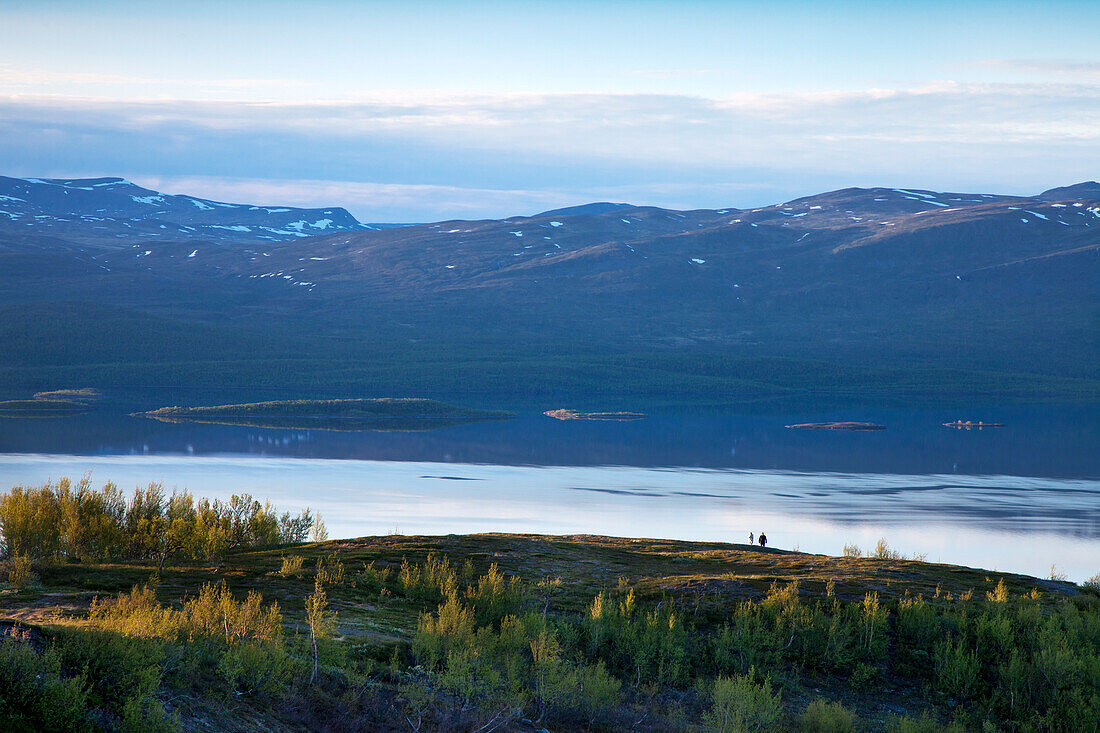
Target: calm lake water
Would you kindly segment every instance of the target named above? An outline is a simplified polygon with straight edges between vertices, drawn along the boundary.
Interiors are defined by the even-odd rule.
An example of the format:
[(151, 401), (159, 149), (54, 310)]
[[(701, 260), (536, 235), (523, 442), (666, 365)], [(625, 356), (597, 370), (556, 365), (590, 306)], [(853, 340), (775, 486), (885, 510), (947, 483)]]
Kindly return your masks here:
[[(155, 481), (215, 498), (245, 491), (292, 512), (308, 506), (321, 512), (333, 538), (389, 533), (430, 534), (481, 532), (583, 533), (745, 542), (749, 532), (767, 532), (771, 546), (834, 554), (852, 542), (868, 550), (883, 536), (900, 552), (925, 554), (928, 559), (1048, 577), (1052, 567), (1077, 582), (1100, 571), (1100, 404), (1060, 404), (923, 407), (757, 405), (709, 411), (655, 410), (644, 420), (628, 422), (556, 421), (524, 405), (515, 420), (448, 427), (426, 432), (338, 431), (163, 423), (126, 414), (141, 407), (242, 401), (234, 395), (206, 396), (205, 402), (173, 395), (149, 395), (134, 403), (106, 402), (88, 414), (67, 418), (0, 418), (0, 489), (90, 472), (94, 483), (113, 481), (125, 489)], [(835, 420), (874, 421), (888, 426), (883, 432), (789, 431), (786, 424)], [(962, 431), (941, 426), (957, 418), (1004, 423), (1004, 428)]]

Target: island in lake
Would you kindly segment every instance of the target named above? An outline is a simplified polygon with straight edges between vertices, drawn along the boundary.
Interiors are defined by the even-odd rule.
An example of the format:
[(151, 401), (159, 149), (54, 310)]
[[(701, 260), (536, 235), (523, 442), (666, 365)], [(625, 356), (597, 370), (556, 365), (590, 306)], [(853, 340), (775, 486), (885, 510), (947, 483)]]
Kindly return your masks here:
[(645, 418), (645, 413), (629, 412), (583, 412), (566, 409), (560, 409), (556, 410), (546, 411), (542, 414), (561, 420), (587, 420), (618, 421), (635, 420)]
[(789, 429), (812, 429), (835, 430), (866, 431), (871, 430), (884, 430), (886, 426), (879, 424), (867, 422), (825, 422), (823, 423), (809, 423), (788, 425), (784, 426)]
[(369, 399), (293, 400), (192, 407), (175, 406), (134, 414), (167, 422), (195, 422), (273, 428), (336, 430), (353, 431), (368, 430), (383, 431), (420, 431), (484, 421), (513, 419), (515, 414), (504, 411), (494, 411), (458, 406), (430, 399), (408, 398), (374, 398)]
[(1004, 427), (1004, 424), (998, 423), (987, 423), (980, 421), (967, 421), (957, 420), (955, 421), (942, 424), (946, 427), (952, 427), (958, 429), (964, 429), (968, 430), (973, 429), (994, 428)]

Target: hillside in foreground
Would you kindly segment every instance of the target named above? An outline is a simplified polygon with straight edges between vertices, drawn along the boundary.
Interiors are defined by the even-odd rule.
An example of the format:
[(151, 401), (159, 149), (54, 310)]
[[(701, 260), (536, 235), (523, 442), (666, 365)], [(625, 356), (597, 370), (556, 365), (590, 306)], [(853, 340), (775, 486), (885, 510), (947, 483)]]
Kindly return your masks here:
[(1094, 730), (1100, 719), (1100, 596), (1097, 587), (899, 558), (882, 542), (870, 558), (849, 547), (842, 558), (722, 543), (580, 536), (480, 535), (433, 537), (387, 536), (273, 546), (269, 543), (306, 537), (310, 516), (279, 516), (245, 496), (224, 504), (175, 497), (158, 514), (158, 493), (138, 493), (121, 514), (117, 532), (13, 535), (12, 509), (43, 493), (0, 502), (8, 546), (33, 550), (7, 559), (8, 588), (0, 593), (0, 717), (14, 730), (449, 730), (835, 731)]

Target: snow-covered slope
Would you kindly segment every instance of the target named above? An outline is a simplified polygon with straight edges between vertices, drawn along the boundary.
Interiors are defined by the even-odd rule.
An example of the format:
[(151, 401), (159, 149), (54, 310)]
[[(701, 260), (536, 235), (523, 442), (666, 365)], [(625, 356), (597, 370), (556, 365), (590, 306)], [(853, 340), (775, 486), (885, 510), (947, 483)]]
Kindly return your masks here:
[(83, 241), (91, 239), (104, 243), (114, 240), (130, 243), (136, 238), (154, 240), (158, 239), (220, 241), (276, 241), (321, 234), (369, 229), (342, 208), (311, 209), (226, 203), (182, 195), (170, 195), (144, 188), (121, 178), (65, 179), (25, 179), (0, 176), (0, 233), (30, 233), (60, 237), (78, 234)]

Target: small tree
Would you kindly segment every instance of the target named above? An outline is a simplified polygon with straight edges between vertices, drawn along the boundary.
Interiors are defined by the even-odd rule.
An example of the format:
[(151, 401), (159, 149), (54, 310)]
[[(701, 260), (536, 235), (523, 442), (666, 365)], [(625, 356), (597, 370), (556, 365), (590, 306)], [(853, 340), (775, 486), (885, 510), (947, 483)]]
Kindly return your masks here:
[(327, 528), (319, 512), (314, 517), (311, 528), (310, 537), (312, 542), (322, 542), (328, 540), (328, 535)]
[(314, 592), (305, 599), (305, 609), (310, 632), (311, 649), (313, 658), (313, 668), (309, 683), (313, 684), (318, 668), (318, 649), (317, 640), (326, 638), (334, 633), (336, 626), (336, 614), (328, 612), (328, 604), (323, 582), (323, 569), (319, 562), (315, 582)]

